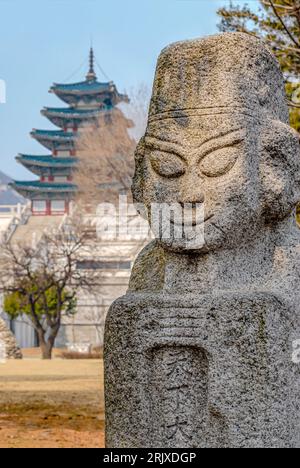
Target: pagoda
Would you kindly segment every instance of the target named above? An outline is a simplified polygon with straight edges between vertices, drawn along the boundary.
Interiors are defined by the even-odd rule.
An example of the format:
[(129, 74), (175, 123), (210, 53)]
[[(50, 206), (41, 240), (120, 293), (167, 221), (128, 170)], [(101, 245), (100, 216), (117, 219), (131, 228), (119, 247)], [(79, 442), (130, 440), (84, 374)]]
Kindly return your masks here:
[(60, 84), (54, 83), (49, 92), (53, 93), (70, 107), (46, 107), (40, 112), (59, 128), (55, 130), (41, 130), (33, 129), (30, 135), (48, 150), (50, 154), (42, 155), (35, 155), (19, 154), (15, 159), (33, 173), (40, 177), (36, 181), (13, 181), (10, 186), (23, 196), (31, 201), (32, 215), (60, 215), (69, 213), (70, 203), (76, 194), (77, 188), (73, 181), (73, 173), (79, 157), (76, 153), (76, 139), (81, 128), (95, 124), (101, 113), (110, 113), (119, 102), (128, 102), (128, 96), (119, 93), (113, 81), (105, 82), (98, 81), (94, 68), (94, 55), (93, 48), (91, 48), (89, 58), (89, 70), (84, 81), (70, 84)]

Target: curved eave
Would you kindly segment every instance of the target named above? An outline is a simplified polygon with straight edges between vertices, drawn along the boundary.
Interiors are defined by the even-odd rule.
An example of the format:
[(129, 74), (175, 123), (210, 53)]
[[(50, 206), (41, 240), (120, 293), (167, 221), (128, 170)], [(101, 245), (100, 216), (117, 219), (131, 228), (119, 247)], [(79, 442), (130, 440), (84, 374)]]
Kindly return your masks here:
[(14, 188), (15, 188), (34, 191), (38, 191), (42, 190), (45, 192), (57, 192), (61, 191), (66, 192), (73, 192), (77, 191), (77, 187), (75, 184), (61, 183), (62, 184), (56, 183), (48, 183), (37, 181), (14, 181), (8, 184)]
[(68, 149), (73, 149), (76, 136), (75, 134), (71, 133), (55, 131), (40, 131), (35, 129), (29, 134), (37, 141), (44, 146), (49, 149), (58, 148), (60, 147)]
[(97, 121), (101, 113), (107, 112), (111, 109), (108, 108), (89, 111), (81, 111), (67, 112), (63, 110), (59, 111), (60, 110), (53, 110), (48, 108), (44, 108), (40, 113), (47, 118), (52, 123), (56, 126), (63, 128), (70, 126), (80, 126), (88, 122), (92, 123)]
[(113, 106), (122, 102), (128, 103), (129, 99), (127, 95), (118, 93), (117, 89), (115, 87), (111, 89), (99, 89), (83, 90), (61, 89), (51, 88), (50, 92), (54, 93), (57, 97), (66, 103), (70, 105), (75, 105), (81, 101), (87, 102), (87, 103), (96, 101), (97, 103), (110, 102)]
[(30, 199), (34, 199), (47, 198), (45, 199), (57, 198), (70, 199), (77, 191), (76, 185), (72, 184), (47, 184), (39, 181), (29, 182), (14, 181), (8, 185), (24, 197)]
[(53, 141), (72, 141), (76, 138), (76, 134), (72, 132), (66, 132), (54, 130), (41, 130), (33, 129), (30, 135), (34, 138), (41, 138)]
[(15, 158), (18, 162), (25, 165), (28, 164), (41, 167), (65, 168), (69, 168), (74, 167), (77, 163), (79, 159), (72, 157), (61, 158), (49, 156), (36, 156), (24, 155), (20, 154)]
[(85, 81), (74, 83), (67, 84), (57, 83), (53, 83), (49, 91), (49, 92), (57, 94), (65, 93), (77, 95), (90, 94), (96, 94), (106, 92), (117, 92), (115, 84), (111, 81), (112, 82), (99, 82), (96, 80), (85, 80)]
[(22, 155), (18, 155), (16, 158), (17, 162), (21, 164), (25, 167), (31, 172), (39, 176), (55, 175), (60, 176), (69, 176), (72, 172), (78, 161), (76, 158), (58, 158), (43, 156), (40, 157), (36, 156)]
[(95, 118), (102, 112), (109, 110), (109, 108), (90, 110), (83, 110), (71, 109), (73, 110), (66, 108), (67, 109), (62, 109), (46, 108), (46, 107), (41, 110), (42, 115), (47, 117), (48, 118), (53, 118), (55, 117), (63, 119), (75, 119), (73, 120), (79, 119), (77, 120), (91, 119)]

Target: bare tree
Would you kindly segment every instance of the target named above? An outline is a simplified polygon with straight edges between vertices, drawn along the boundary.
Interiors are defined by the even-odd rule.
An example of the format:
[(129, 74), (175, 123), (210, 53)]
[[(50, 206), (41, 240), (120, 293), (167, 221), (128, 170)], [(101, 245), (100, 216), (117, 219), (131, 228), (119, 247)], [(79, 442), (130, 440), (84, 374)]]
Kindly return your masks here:
[(38, 335), (43, 359), (51, 359), (53, 346), (60, 328), (63, 314), (70, 315), (76, 313), (76, 298), (78, 289), (85, 288), (92, 289), (94, 278), (78, 268), (78, 263), (87, 246), (87, 230), (78, 222), (71, 221), (64, 225), (59, 231), (46, 232), (38, 245), (32, 245), (7, 243), (1, 246), (0, 255), (0, 290), (4, 295), (4, 310), (13, 318), (22, 315), (27, 315)]
[(131, 90), (130, 102), (101, 115), (94, 125), (82, 129), (77, 144), (78, 166), (74, 174), (74, 181), (78, 188), (77, 205), (90, 206), (91, 212), (101, 202), (114, 202), (121, 190), (129, 195), (134, 168), (134, 153), (138, 139), (142, 136), (146, 125), (149, 99), (149, 91), (145, 85), (141, 85), (137, 88)]
[(259, 0), (251, 5), (245, 0), (244, 5), (240, 5), (240, 2), (233, 1), (227, 2), (226, 6), (218, 10), (218, 15), (222, 18), (218, 28), (223, 32), (239, 31), (262, 37), (268, 44), (277, 58), (280, 64), (286, 80), (286, 91), (288, 100), (290, 107), (290, 115), (291, 125), (300, 133), (300, 87), (299, 83), (300, 67), (300, 0)]
[(130, 89), (128, 95), (130, 96), (130, 100), (129, 104), (121, 104), (120, 107), (124, 113), (126, 117), (130, 119), (134, 123), (133, 127), (129, 129), (129, 133), (134, 139), (137, 143), (144, 134), (146, 129), (148, 116), (150, 98), (151, 94), (150, 88), (144, 83), (137, 86)]
[(78, 164), (74, 176), (74, 181), (78, 188), (77, 205), (90, 206), (93, 210), (100, 202), (107, 201), (112, 201), (116, 195), (118, 195), (120, 190), (129, 191), (132, 176), (134, 168), (133, 157), (135, 146), (135, 141), (128, 135), (128, 126), (133, 124), (127, 120), (119, 109), (115, 109), (99, 117), (96, 125), (88, 127), (82, 131), (77, 143)]

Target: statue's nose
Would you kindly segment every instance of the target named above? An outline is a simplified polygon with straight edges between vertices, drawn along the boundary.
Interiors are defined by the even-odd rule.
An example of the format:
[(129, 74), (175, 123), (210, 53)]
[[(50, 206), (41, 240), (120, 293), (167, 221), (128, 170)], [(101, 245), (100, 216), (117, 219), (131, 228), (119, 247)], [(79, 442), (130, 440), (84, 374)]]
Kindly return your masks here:
[(204, 194), (202, 182), (198, 177), (193, 177), (188, 179), (185, 184), (181, 187), (179, 201), (181, 204), (186, 203), (195, 204), (204, 202)]

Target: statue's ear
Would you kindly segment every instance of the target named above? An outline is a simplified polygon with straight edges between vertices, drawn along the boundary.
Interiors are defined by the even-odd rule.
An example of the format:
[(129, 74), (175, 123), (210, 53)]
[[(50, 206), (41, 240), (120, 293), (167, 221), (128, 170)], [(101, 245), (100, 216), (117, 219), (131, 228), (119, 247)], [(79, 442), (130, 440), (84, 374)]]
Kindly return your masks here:
[(261, 148), (260, 171), (263, 205), (264, 214), (267, 222), (275, 220), (279, 220), (283, 219), (291, 213), (296, 205), (300, 200), (300, 155), (299, 134), (290, 127), (279, 121), (273, 121), (268, 125), (266, 125), (261, 138)]
[(147, 219), (146, 209), (144, 205), (143, 189), (144, 177), (144, 167), (145, 145), (144, 136), (138, 144), (135, 153), (135, 171), (131, 187), (133, 198), (134, 203), (137, 210), (141, 216)]

